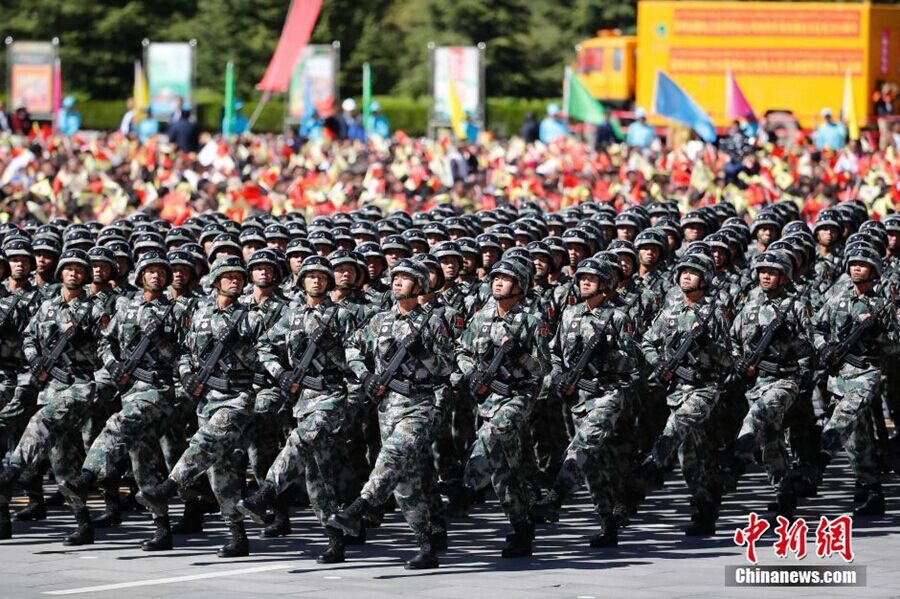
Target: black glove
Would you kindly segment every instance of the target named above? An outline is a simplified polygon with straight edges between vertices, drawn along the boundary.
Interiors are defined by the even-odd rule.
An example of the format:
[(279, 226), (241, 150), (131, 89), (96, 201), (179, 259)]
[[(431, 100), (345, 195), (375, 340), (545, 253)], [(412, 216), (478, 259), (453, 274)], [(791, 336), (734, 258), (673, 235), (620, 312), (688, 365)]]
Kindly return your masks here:
[(481, 392), (481, 388), (485, 386), (484, 377), (484, 373), (479, 370), (475, 370), (469, 375), (468, 379), (469, 389), (473, 396), (480, 397), (486, 394)]
[(564, 373), (560, 372), (552, 377), (550, 385), (552, 391), (562, 398), (568, 397), (571, 384), (568, 378)]
[(40, 374), (45, 372), (49, 373), (49, 365), (46, 357), (37, 357), (32, 363), (30, 369), (32, 376), (36, 378), (40, 376)]
[(107, 371), (109, 372), (111, 379), (116, 384), (121, 378), (123, 374), (124, 363), (117, 360), (113, 360), (107, 367)]
[(291, 393), (291, 388), (295, 382), (292, 378), (292, 371), (284, 371), (279, 375), (278, 380), (278, 385), (281, 390), (287, 393)]
[(834, 366), (835, 357), (835, 346), (832, 344), (827, 344), (823, 349), (820, 355), (820, 363), (822, 367), (826, 369), (830, 368)]
[(381, 385), (379, 383), (378, 377), (374, 374), (368, 374), (363, 382), (363, 390), (366, 397), (373, 400), (377, 399), (381, 396), (380, 389)]
[(188, 395), (192, 395), (193, 390), (197, 383), (195, 375), (192, 373), (186, 373), (181, 379), (183, 388)]

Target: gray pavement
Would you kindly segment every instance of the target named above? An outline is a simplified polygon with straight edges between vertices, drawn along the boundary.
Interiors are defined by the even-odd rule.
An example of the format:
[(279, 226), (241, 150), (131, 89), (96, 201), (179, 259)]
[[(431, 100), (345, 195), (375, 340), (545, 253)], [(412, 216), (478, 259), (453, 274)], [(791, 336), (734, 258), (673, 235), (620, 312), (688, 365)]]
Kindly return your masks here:
[[(533, 558), (507, 561), (498, 556), (507, 527), (495, 499), (475, 508), (469, 520), (451, 523), (450, 550), (442, 556), (439, 570), (412, 572), (403, 569), (402, 562), (414, 553), (413, 541), (398, 512), (388, 514), (382, 527), (371, 532), (367, 545), (348, 549), (348, 562), (332, 566), (318, 566), (313, 559), (324, 547), (324, 539), (308, 509), (294, 509), (294, 534), (286, 539), (264, 540), (256, 538), (259, 528), (250, 524), (251, 556), (223, 561), (214, 553), (224, 540), (225, 529), (219, 517), (208, 517), (208, 534), (176, 538), (176, 550), (156, 554), (141, 552), (138, 541), (150, 535), (151, 525), (146, 514), (129, 513), (121, 528), (99, 531), (96, 545), (68, 549), (59, 540), (74, 524), (64, 508), (54, 508), (49, 519), (38, 523), (14, 523), (15, 539), (0, 542), (0, 598), (71, 596), (114, 597), (244, 598), (269, 596), (386, 598), (399, 596), (446, 599), (536, 598), (677, 597), (900, 596), (897, 564), (900, 559), (900, 486), (892, 476), (886, 486), (889, 513), (883, 518), (854, 521), (855, 565), (867, 566), (866, 588), (725, 588), (725, 566), (746, 565), (742, 550), (731, 541), (735, 528), (745, 526), (748, 511), (763, 512), (771, 496), (761, 472), (755, 471), (742, 480), (739, 491), (726, 499), (716, 538), (688, 539), (681, 532), (689, 519), (686, 489), (678, 475), (670, 475), (664, 488), (651, 496), (643, 509), (620, 535), (619, 548), (589, 549), (585, 538), (596, 531), (586, 495), (580, 494), (557, 525), (539, 525)], [(827, 483), (818, 498), (803, 501), (797, 515), (807, 518), (809, 555), (802, 561), (776, 559), (771, 546), (775, 537), (769, 532), (758, 546), (760, 564), (819, 565), (844, 563), (838, 558), (825, 560), (815, 557), (815, 527), (820, 514), (834, 516), (850, 508), (852, 484), (842, 461), (829, 470)]]

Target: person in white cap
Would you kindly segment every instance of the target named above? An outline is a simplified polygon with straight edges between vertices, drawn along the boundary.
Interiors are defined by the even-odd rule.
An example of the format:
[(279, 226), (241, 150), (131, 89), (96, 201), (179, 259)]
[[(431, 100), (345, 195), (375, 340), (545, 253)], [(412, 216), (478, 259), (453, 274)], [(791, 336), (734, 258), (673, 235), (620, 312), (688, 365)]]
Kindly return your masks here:
[(846, 144), (847, 138), (847, 131), (842, 123), (834, 120), (831, 109), (826, 107), (820, 112), (825, 121), (818, 127), (813, 135), (813, 139), (818, 150), (840, 150)]
[(547, 108), (547, 115), (541, 122), (539, 128), (539, 138), (541, 142), (548, 144), (562, 137), (567, 137), (570, 133), (568, 126), (561, 113), (559, 105), (555, 103), (550, 103)]
[(635, 121), (628, 126), (626, 137), (626, 143), (630, 146), (645, 149), (649, 147), (657, 137), (655, 131), (646, 121), (646, 111), (642, 108), (638, 107), (635, 111)]
[(340, 118), (340, 135), (341, 139), (349, 139), (365, 141), (365, 131), (361, 120), (358, 116), (354, 114), (357, 109), (357, 105), (354, 99), (348, 98), (343, 100), (341, 105), (342, 111)]

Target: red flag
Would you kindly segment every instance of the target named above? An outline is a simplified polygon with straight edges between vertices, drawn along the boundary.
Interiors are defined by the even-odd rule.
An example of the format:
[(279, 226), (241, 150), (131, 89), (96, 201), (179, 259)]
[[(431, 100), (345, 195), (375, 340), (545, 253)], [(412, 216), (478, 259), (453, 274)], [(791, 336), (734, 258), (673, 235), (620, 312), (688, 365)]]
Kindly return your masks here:
[(256, 86), (260, 91), (281, 92), (285, 91), (296, 64), (309, 39), (321, 8), (322, 0), (292, 0), (291, 5), (278, 44), (262, 79)]

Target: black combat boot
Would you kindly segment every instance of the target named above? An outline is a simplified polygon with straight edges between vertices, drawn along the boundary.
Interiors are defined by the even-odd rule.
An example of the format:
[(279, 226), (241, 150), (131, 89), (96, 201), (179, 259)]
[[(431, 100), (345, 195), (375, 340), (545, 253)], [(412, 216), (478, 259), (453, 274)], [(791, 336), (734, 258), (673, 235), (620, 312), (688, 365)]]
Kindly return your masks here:
[(12, 538), (12, 530), (10, 516), (9, 505), (4, 503), (5, 504), (0, 504), (0, 540), (6, 540)]
[(118, 480), (107, 482), (103, 484), (103, 496), (105, 507), (104, 513), (94, 520), (94, 524), (95, 528), (111, 528), (119, 526), (122, 522), (121, 507), (121, 503), (119, 495), (119, 489)]
[(22, 481), (22, 485), (25, 489), (28, 500), (26, 507), (18, 511), (14, 514), (13, 519), (17, 521), (41, 521), (47, 518), (47, 513), (46, 504), (40, 477), (26, 482)]
[(239, 522), (227, 523), (231, 537), (230, 541), (221, 547), (217, 553), (219, 557), (224, 558), (241, 557), (249, 555), (249, 542), (245, 531), (244, 522)]
[(264, 524), (267, 510), (273, 503), (276, 497), (276, 488), (272, 483), (265, 481), (255, 493), (238, 502), (237, 507), (238, 511), (258, 524)]
[(532, 506), (530, 513), (533, 520), (537, 522), (548, 522), (553, 523), (558, 522), (563, 501), (562, 495), (556, 490), (552, 489)]
[(59, 490), (66, 498), (70, 503), (80, 504), (85, 502), (96, 478), (93, 472), (87, 470), (83, 470), (78, 476), (69, 480), (60, 480), (58, 484)]
[(885, 500), (881, 485), (878, 483), (869, 485), (865, 485), (864, 488), (867, 494), (866, 498), (859, 506), (854, 509), (854, 516), (860, 517), (865, 516), (881, 516), (885, 514)]
[(458, 519), (467, 518), (469, 511), (469, 506), (471, 502), (471, 491), (459, 481), (453, 480), (439, 483), (439, 488), (448, 498), (448, 502), (444, 510), (444, 514), (449, 518), (454, 519)]
[(325, 526), (325, 532), (329, 540), (328, 546), (324, 552), (317, 557), (317, 563), (324, 564), (340, 563), (345, 561), (344, 534), (340, 529)]
[(420, 548), (418, 553), (412, 558), (405, 563), (404, 568), (408, 570), (437, 568), (439, 565), (437, 553), (431, 543), (430, 535), (427, 533), (418, 533), (416, 537)]
[(75, 514), (77, 525), (76, 530), (64, 539), (63, 544), (69, 546), (89, 545), (94, 543), (94, 530), (88, 509), (85, 507), (76, 510)]
[(430, 519), (432, 527), (432, 531), (430, 535), (431, 544), (435, 551), (439, 552), (448, 550), (448, 544), (447, 523), (443, 518), (437, 515), (433, 515)]
[(614, 547), (618, 545), (618, 523), (616, 517), (611, 513), (600, 514), (601, 529), (600, 533), (591, 537), (589, 542), (590, 546), (595, 548)]
[(0, 470), (0, 503), (4, 503), (8, 504), (12, 498), (12, 487), (19, 478), (22, 471), (11, 466), (8, 466)]
[(697, 513), (692, 524), (685, 529), (685, 536), (696, 536), (703, 537), (715, 535), (715, 526), (717, 514), (716, 507), (713, 503), (705, 500), (696, 500)]
[(172, 527), (172, 534), (195, 534), (203, 532), (203, 517), (206, 512), (205, 501), (197, 499), (191, 499), (185, 501), (183, 514), (180, 518)]
[(362, 518), (368, 509), (370, 504), (365, 498), (359, 497), (345, 509), (329, 517), (327, 521), (327, 525), (342, 530), (346, 535), (350, 535), (358, 537), (363, 529), (362, 524)]
[(283, 537), (291, 534), (290, 512), (291, 498), (289, 493), (283, 493), (276, 497), (272, 504), (273, 519), (263, 530), (259, 535), (263, 538), (274, 538)]
[(533, 523), (526, 521), (512, 523), (514, 533), (507, 538), (507, 543), (501, 553), (501, 557), (506, 558), (514, 558), (531, 556), (533, 551), (532, 546), (532, 541), (534, 537)]
[(791, 485), (787, 484), (783, 488), (779, 490), (774, 504), (770, 505), (771, 510), (766, 519), (770, 522), (773, 526), (777, 524), (777, 517), (781, 516), (788, 519), (793, 519), (797, 503), (796, 496)]
[(144, 541), (141, 544), (142, 549), (147, 552), (170, 550), (173, 548), (173, 541), (169, 518), (166, 514), (163, 516), (155, 517), (153, 520), (156, 528), (154, 534), (151, 538)]
[(156, 516), (161, 516), (167, 514), (168, 508), (168, 500), (176, 495), (178, 490), (178, 485), (173, 479), (167, 479), (159, 484), (142, 490), (137, 493), (136, 498), (138, 502), (149, 510)]

